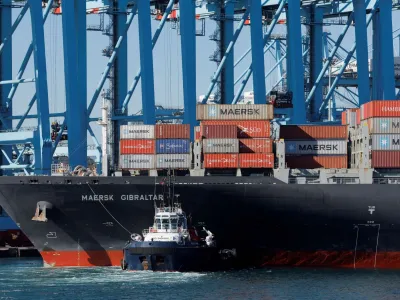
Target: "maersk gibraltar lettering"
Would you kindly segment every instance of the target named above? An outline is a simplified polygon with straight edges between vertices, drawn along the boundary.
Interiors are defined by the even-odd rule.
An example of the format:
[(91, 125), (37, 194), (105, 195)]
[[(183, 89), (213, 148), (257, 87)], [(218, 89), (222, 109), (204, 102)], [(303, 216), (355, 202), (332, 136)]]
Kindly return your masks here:
[[(141, 195), (135, 194), (128, 194), (126, 195), (122, 195), (120, 196), (120, 200), (125, 201), (159, 201), (164, 200), (164, 196), (162, 195), (147, 195), (139, 194)], [(84, 201), (114, 201), (114, 195), (81, 195), (81, 200)]]

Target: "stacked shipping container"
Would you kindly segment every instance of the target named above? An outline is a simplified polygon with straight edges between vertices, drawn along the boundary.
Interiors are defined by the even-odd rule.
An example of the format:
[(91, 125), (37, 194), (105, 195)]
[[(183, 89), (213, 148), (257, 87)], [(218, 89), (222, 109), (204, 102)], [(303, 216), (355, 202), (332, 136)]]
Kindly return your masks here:
[(391, 101), (386, 100), (382, 101), (371, 101), (361, 106), (361, 123), (351, 136), (351, 146), (352, 152), (351, 163), (352, 167), (359, 168), (400, 168), (400, 101), (395, 100)]
[(143, 170), (154, 169), (155, 139), (154, 141), (155, 134), (153, 125), (122, 125), (120, 128), (120, 157), (119, 161), (121, 169), (132, 169)]
[(272, 105), (198, 105), (197, 110), (197, 117), (201, 122), (200, 127), (195, 129), (195, 140), (202, 140), (203, 145), (204, 167), (212, 169), (223, 168), (273, 168), (274, 164), (273, 145), (271, 138), (270, 121), (273, 117), (273, 109)]
[(120, 167), (123, 169), (147, 170), (154, 169), (189, 169), (191, 164), (190, 145), (190, 129), (189, 125), (173, 124), (158, 124), (156, 125), (122, 125), (120, 130), (121, 134), (120, 147)]
[(280, 127), (280, 138), (285, 140), (285, 160), (288, 168), (304, 168), (308, 169), (321, 168), (347, 168), (347, 131), (346, 126), (328, 126), (306, 125), (285, 125)]

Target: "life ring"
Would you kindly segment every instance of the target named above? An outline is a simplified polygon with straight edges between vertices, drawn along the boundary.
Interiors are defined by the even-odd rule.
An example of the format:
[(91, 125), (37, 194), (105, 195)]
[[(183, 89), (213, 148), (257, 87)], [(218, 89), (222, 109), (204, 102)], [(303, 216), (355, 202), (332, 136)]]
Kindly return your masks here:
[(124, 258), (122, 259), (121, 260), (121, 269), (123, 270), (127, 270), (127, 266), (128, 267), (126, 262)]

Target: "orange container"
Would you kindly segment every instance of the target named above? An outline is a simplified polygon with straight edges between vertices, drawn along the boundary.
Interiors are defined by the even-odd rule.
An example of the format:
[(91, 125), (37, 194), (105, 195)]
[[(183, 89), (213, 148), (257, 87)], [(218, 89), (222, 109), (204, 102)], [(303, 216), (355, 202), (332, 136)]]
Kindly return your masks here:
[(347, 110), (346, 110), (342, 112), (341, 115), (341, 124), (343, 125), (347, 125)]
[(240, 139), (239, 142), (239, 153), (271, 153), (273, 149), (273, 144), (272, 139)]
[(312, 156), (306, 155), (308, 156), (286, 156), (285, 158), (286, 164), (288, 168), (312, 169), (319, 168), (336, 168), (338, 169), (347, 168), (348, 160), (347, 155), (333, 156)]
[(154, 154), (155, 152), (155, 140), (127, 140), (123, 139), (125, 140), (120, 140), (120, 153), (121, 155), (126, 154)]
[(204, 169), (221, 168), (238, 168), (239, 156), (238, 154), (204, 154)]
[(201, 140), (202, 137), (201, 132), (201, 128), (200, 126), (196, 126), (195, 125), (194, 130), (195, 141), (197, 141)]
[(203, 125), (236, 125), (238, 132), (237, 138), (267, 138), (271, 136), (270, 127), (270, 121), (201, 121), (201, 125), (203, 129)]
[(333, 125), (335, 126), (329, 125), (284, 125), (280, 127), (280, 138), (290, 140), (299, 140), (322, 139), (347, 139), (347, 127), (342, 125)]
[(239, 167), (242, 168), (273, 168), (274, 164), (274, 155), (271, 153), (241, 153), (243, 154), (239, 154)]
[(190, 125), (188, 124), (156, 124), (155, 129), (155, 133), (156, 139), (190, 139)]
[(203, 125), (202, 130), (202, 136), (207, 139), (214, 139), (218, 138), (235, 139), (237, 138), (237, 126), (235, 125), (228, 125), (225, 124), (221, 125)]
[(371, 167), (374, 168), (400, 168), (400, 151), (371, 151)]
[(361, 124), (361, 109), (357, 109), (356, 112), (356, 124), (359, 125)]
[(398, 100), (376, 100), (363, 104), (361, 107), (361, 120), (366, 119), (373, 117), (400, 117), (400, 101)]

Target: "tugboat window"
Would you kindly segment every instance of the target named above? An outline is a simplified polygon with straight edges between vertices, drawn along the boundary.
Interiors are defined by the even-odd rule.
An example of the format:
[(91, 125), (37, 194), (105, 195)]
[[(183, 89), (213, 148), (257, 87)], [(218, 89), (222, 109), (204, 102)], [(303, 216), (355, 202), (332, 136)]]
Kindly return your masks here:
[(156, 223), (157, 229), (161, 229), (161, 220), (160, 219), (156, 219)]
[(169, 220), (165, 219), (163, 220), (162, 221), (162, 229), (169, 229)]
[(177, 230), (178, 224), (178, 219), (176, 218), (172, 218), (171, 221), (171, 229), (173, 230)]

